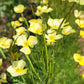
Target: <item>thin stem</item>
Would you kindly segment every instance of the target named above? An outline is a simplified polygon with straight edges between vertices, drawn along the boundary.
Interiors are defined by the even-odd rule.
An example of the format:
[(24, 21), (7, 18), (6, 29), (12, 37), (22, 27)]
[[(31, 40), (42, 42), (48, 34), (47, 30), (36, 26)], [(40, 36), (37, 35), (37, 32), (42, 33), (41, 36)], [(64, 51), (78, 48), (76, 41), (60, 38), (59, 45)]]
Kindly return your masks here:
[(30, 35), (29, 30), (28, 30), (29, 26), (27, 21), (23, 14), (20, 15), (23, 17), (24, 21), (27, 26), (27, 27), (28, 32), (27, 30), (28, 34), (29, 35)]
[(25, 56), (27, 59), (30, 65), (32, 70), (38, 79), (43, 83), (43, 82), (39, 76), (36, 72), (32, 63), (28, 55), (25, 55)]
[(2, 49), (0, 47), (0, 51), (4, 59), (6, 59), (6, 57)]
[(23, 76), (21, 76), (21, 77), (24, 83), (25, 82), (26, 82)]
[(58, 32), (57, 30), (58, 34), (63, 23), (67, 17), (71, 12), (73, 7), (74, 7), (74, 2), (69, 11), (65, 16), (58, 28)]
[(46, 57), (46, 69), (48, 73), (48, 64), (49, 60), (48, 59), (47, 48), (45, 37), (44, 35), (46, 34), (43, 34), (44, 40), (45, 51)]
[(32, 15), (33, 13), (34, 18), (36, 18), (33, 7), (34, 6), (30, 5), (32, 10)]

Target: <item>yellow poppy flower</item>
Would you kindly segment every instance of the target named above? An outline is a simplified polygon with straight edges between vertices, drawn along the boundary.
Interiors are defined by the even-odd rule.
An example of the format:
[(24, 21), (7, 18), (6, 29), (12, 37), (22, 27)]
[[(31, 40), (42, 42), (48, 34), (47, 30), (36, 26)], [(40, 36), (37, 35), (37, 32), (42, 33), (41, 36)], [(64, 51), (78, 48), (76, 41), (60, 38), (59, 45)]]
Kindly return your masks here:
[(22, 18), (21, 16), (19, 19), (20, 22), (23, 22), (24, 20), (23, 16)]
[(84, 5), (84, 0), (75, 0), (73, 1), (81, 5)]
[(71, 26), (65, 26), (62, 31), (62, 34), (67, 35), (72, 34), (70, 33), (75, 33), (76, 31), (74, 29), (73, 30)]
[(76, 19), (75, 22), (79, 27), (84, 28), (84, 19)]
[(0, 67), (2, 64), (2, 59), (0, 57)]
[(29, 21), (30, 25), (29, 29), (28, 30), (36, 34), (37, 34), (41, 35), (44, 30), (46, 29), (46, 25), (44, 24), (42, 24), (42, 20), (40, 19), (33, 19)]
[(16, 20), (17, 21), (11, 21), (12, 28), (13, 27), (15, 28), (21, 26), (23, 24), (21, 23), (20, 22)]
[(76, 62), (79, 62), (82, 58), (80, 54), (76, 53), (75, 53), (73, 57)]
[(37, 10), (35, 13), (35, 15), (40, 16), (43, 14), (41, 11)]
[(84, 66), (84, 56), (81, 56), (81, 59), (79, 60), (79, 64), (83, 66)]
[(44, 4), (48, 4), (48, 0), (42, 0), (41, 3)]
[(42, 24), (42, 19), (33, 19), (29, 20), (30, 25), (34, 25), (32, 24), (36, 23)]
[(84, 74), (82, 74), (82, 78), (84, 79)]
[(75, 53), (73, 57), (75, 58), (73, 59), (81, 65), (84, 66), (84, 56), (79, 55), (81, 54)]
[(17, 13), (23, 13), (24, 9), (25, 9), (24, 5), (20, 4), (20, 5), (14, 7), (14, 11)]
[(7, 71), (14, 77), (26, 74), (27, 73), (27, 69), (24, 69), (25, 65), (26, 65), (25, 61), (21, 60), (17, 61), (14, 61), (12, 65), (7, 68)]
[(74, 2), (74, 0), (67, 0), (70, 2)]
[(84, 37), (84, 31), (82, 30), (80, 30), (80, 35), (83, 39)]
[[(49, 18), (47, 23), (50, 27), (54, 29), (58, 29), (63, 19), (64, 18), (59, 19), (55, 19)], [(65, 27), (63, 26), (66, 25), (65, 21), (64, 21), (61, 27), (61, 28)]]
[(7, 83), (7, 78), (6, 73), (2, 73), (1, 76), (1, 80), (3, 83)]
[(48, 6), (43, 6), (41, 9), (42, 12), (44, 13), (48, 13), (54, 10), (51, 8), (46, 7)]
[(48, 34), (49, 35), (45, 34), (45, 38), (47, 39), (47, 44), (49, 45), (55, 43), (53, 42), (57, 42), (55, 41), (64, 37), (60, 34), (57, 34), (56, 36), (56, 32), (52, 30), (48, 30), (47, 32)]

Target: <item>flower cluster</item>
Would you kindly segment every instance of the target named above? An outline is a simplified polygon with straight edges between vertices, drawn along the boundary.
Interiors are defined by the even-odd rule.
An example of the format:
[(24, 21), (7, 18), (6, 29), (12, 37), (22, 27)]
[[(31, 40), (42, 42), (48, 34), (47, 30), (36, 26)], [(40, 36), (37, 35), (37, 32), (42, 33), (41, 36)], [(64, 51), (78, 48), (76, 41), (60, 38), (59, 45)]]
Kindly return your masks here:
[[(84, 11), (80, 11), (76, 10), (75, 9), (74, 14), (77, 19), (76, 18), (75, 22), (80, 28), (84, 28)], [(80, 35), (83, 39), (84, 37), (84, 30), (80, 30)]]
[[(49, 30), (47, 30), (47, 34), (45, 34), (45, 37), (47, 39), (47, 43), (49, 46), (50, 44), (54, 44), (56, 42), (56, 40), (63, 38), (63, 35), (68, 35), (72, 33), (75, 33), (76, 31), (74, 29), (72, 29), (72, 27), (69, 24), (68, 22), (66, 23), (66, 21), (63, 22), (63, 24), (61, 26), (60, 25), (62, 22), (63, 21), (63, 18), (60, 19), (52, 19), (52, 18), (49, 18), (47, 23), (50, 28)], [(58, 30), (60, 29), (61, 30), (61, 33), (59, 34)], [(60, 27), (60, 28), (59, 27)]]
[(43, 6), (39, 5), (38, 7), (37, 5), (37, 11), (36, 9), (35, 15), (40, 16), (44, 13), (48, 13), (52, 11), (53, 11), (53, 9), (49, 7), (48, 6), (48, 0), (45, 0), (41, 1), (41, 4), (45, 4)]
[[(84, 5), (84, 0), (68, 0), (70, 2), (75, 2), (81, 5)], [(67, 0), (62, 0), (62, 1), (66, 1)]]
[[(37, 34), (41, 34), (42, 32), (42, 28), (43, 24), (42, 26), (42, 20), (40, 19), (36, 20), (32, 20), (28, 21), (30, 22), (30, 28), (28, 29), (22, 26), (22, 23), (19, 23), (24, 21), (24, 17), (20, 17), (19, 19), (15, 21), (11, 21), (11, 24), (12, 26), (15, 30), (15, 34), (13, 35), (14, 43), (13, 44), (18, 46), (22, 46), (23, 47), (19, 50), (22, 52), (26, 55), (29, 55), (31, 53), (31, 49), (29, 48), (33, 48), (35, 44), (36, 46), (37, 42), (38, 44), (37, 37), (32, 35), (28, 35), (28, 33), (26, 32), (31, 31), (31, 33), (33, 29), (33, 32)], [(17, 60), (19, 61), (14, 61), (12, 65), (7, 68), (7, 71), (14, 77), (18, 76), (23, 75), (26, 73), (27, 73), (27, 69), (24, 69), (24, 68), (26, 64), (23, 60)], [(24, 11), (24, 6), (23, 5), (19, 5), (14, 7), (14, 11), (17, 13), (23, 13)], [(2, 38), (1, 41), (3, 41)]]

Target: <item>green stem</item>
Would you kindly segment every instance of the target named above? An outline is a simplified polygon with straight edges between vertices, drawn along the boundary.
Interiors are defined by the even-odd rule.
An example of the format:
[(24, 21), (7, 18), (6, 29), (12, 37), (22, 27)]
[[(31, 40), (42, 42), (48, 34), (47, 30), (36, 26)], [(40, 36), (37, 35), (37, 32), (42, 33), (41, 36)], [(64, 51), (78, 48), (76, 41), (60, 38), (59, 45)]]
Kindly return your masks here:
[(23, 76), (21, 76), (22, 79), (24, 83), (26, 82)]
[(31, 5), (30, 4), (32, 11), (32, 15), (33, 13), (34, 18), (36, 18), (33, 6)]
[(46, 60), (46, 69), (48, 73), (48, 64), (49, 60), (48, 59), (47, 48), (45, 37), (44, 35), (46, 34), (43, 34), (44, 38), (44, 44), (45, 48)]
[(25, 55), (30, 65), (32, 70), (38, 79), (43, 83), (43, 82), (39, 76), (36, 72), (32, 63), (28, 55)]
[(24, 18), (25, 25), (26, 24), (27, 25), (27, 29), (28, 35), (30, 35), (29, 30), (28, 31), (29, 26), (27, 21), (23, 14), (20, 15)]
[(63, 23), (67, 17), (69, 15), (70, 15), (71, 12), (73, 7), (74, 7), (74, 2), (69, 11), (65, 16), (58, 28), (58, 32), (57, 30), (58, 34)]
[(0, 51), (4, 59), (6, 59), (6, 57), (2, 49), (0, 47)]

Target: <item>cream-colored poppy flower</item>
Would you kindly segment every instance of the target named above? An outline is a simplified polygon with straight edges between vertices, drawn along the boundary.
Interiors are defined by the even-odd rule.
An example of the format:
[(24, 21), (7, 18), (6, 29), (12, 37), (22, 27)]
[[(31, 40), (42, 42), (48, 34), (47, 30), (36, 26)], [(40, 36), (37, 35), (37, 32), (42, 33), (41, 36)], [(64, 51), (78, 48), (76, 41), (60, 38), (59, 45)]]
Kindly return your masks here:
[(44, 13), (48, 13), (54, 10), (52, 8), (48, 8), (48, 6), (43, 6), (41, 9), (42, 12)]
[[(59, 19), (55, 19), (49, 18), (47, 23), (50, 27), (54, 29), (58, 29), (63, 19), (64, 18)], [(66, 25), (65, 20), (61, 27), (61, 28), (65, 27), (63, 26)]]
[(37, 34), (41, 35), (42, 33), (42, 24), (36, 23), (32, 25), (31, 24), (28, 30), (36, 34)]
[[(27, 36), (22, 34), (23, 35), (20, 35), (17, 39), (15, 44), (19, 46), (26, 46), (25, 42), (27, 41)], [(28, 45), (27, 44), (27, 46), (28, 46)]]
[[(50, 30), (48, 30), (48, 34), (45, 34), (45, 37), (47, 39), (47, 43), (49, 45), (52, 44), (57, 41), (56, 40), (58, 40), (64, 37), (61, 34), (58, 34), (56, 35), (56, 32), (53, 31), (52, 30), (50, 31)], [(52, 31), (52, 32), (51, 31)]]
[(26, 65), (25, 61), (21, 60), (17, 61), (14, 61), (12, 65), (7, 68), (7, 71), (14, 77), (26, 74), (27, 73), (27, 69), (24, 69), (25, 65)]
[(26, 28), (22, 27), (20, 27), (16, 29), (16, 34), (19, 35), (23, 34), (23, 32), (27, 31)]
[(35, 47), (33, 46), (37, 44), (37, 42), (38, 42), (36, 37), (34, 36), (29, 36), (28, 40), (26, 35), (22, 35), (18, 37), (15, 44), (19, 46), (21, 46), (23, 47), (19, 50), (25, 54), (30, 54), (31, 52), (30, 47), (29, 49), (29, 45), (31, 48)]
[(52, 18), (48, 19), (48, 25), (54, 29), (58, 29), (58, 28), (60, 24), (58, 20), (56, 19), (50, 19)]
[(43, 14), (44, 13), (48, 13), (54, 10), (52, 8), (48, 8), (48, 6), (37, 6), (37, 11), (34, 13), (38, 16), (39, 16)]
[(74, 0), (67, 0), (70, 2), (74, 2)]
[(2, 73), (1, 76), (1, 80), (3, 83), (7, 83), (7, 78), (6, 73)]
[(19, 17), (19, 21), (22, 22), (24, 21), (24, 18), (23, 17)]
[(57, 32), (51, 28), (52, 29), (49, 29), (47, 30), (47, 34), (52, 34)]
[[(70, 2), (76, 2), (77, 4), (84, 5), (84, 0), (67, 0)], [(66, 0), (61, 0), (64, 1), (68, 1)]]
[(32, 25), (36, 23), (42, 24), (43, 20), (42, 22), (42, 19), (32, 19), (30, 20), (29, 21), (30, 25)]
[(84, 19), (84, 11), (82, 11), (74, 10), (74, 14), (76, 18)]
[(40, 16), (44, 13), (38, 10), (35, 12), (35, 15)]
[(42, 4), (48, 4), (48, 0), (42, 0), (41, 3)]
[(13, 28), (14, 28), (18, 27), (22, 25), (22, 23), (21, 23), (17, 20), (15, 21), (11, 21), (11, 24)]
[(34, 47), (34, 44), (35, 46), (38, 42), (36, 37), (34, 36), (29, 36), (28, 41), (29, 46), (32, 48)]
[(24, 9), (25, 9), (24, 5), (20, 4), (20, 5), (14, 7), (14, 11), (17, 13), (23, 13)]
[(25, 46), (23, 47), (19, 50), (25, 54), (29, 55), (31, 53), (31, 49), (27, 46), (26, 48)]
[(0, 39), (0, 48), (6, 49), (9, 48), (12, 42), (12, 39), (6, 38), (7, 37), (3, 37), (1, 38)]
[(84, 5), (84, 0), (78, 0), (80, 1), (80, 5)]
[(75, 33), (76, 31), (74, 29), (73, 30), (71, 26), (65, 26), (62, 31), (62, 34), (67, 35), (72, 34), (70, 33)]
[[(20, 35), (18, 34), (14, 35), (13, 34), (13, 39), (16, 40)], [(28, 36), (27, 32), (23, 32), (21, 35), (25, 35), (27, 38)]]

